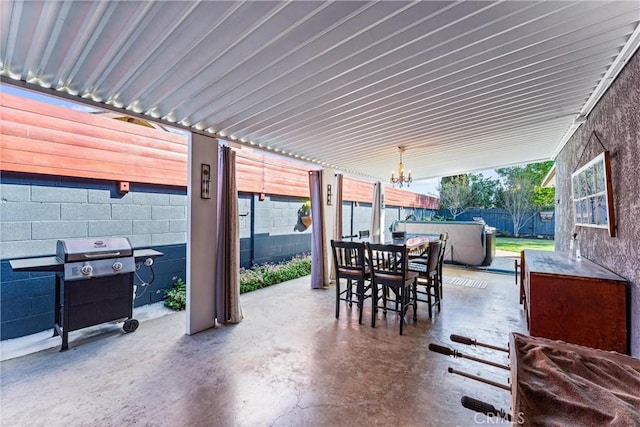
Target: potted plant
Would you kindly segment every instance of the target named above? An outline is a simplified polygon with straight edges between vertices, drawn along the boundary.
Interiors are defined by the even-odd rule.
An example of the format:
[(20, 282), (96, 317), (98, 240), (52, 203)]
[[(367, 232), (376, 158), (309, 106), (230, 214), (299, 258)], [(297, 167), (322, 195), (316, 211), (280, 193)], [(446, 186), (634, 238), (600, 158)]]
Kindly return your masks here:
[(300, 220), (303, 225), (307, 228), (311, 225), (312, 221), (311, 214), (311, 205), (310, 200), (306, 200), (302, 205), (298, 211), (298, 215)]

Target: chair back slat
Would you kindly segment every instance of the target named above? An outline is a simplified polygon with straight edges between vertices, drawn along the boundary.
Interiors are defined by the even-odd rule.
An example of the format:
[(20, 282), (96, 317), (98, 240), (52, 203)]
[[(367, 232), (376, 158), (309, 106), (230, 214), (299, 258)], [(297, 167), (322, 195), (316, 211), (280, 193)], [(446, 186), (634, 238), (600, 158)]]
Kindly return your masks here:
[(428, 276), (432, 276), (436, 274), (438, 270), (439, 263), (441, 250), (442, 245), (440, 240), (436, 241), (430, 241), (428, 250), (427, 273)]
[(404, 283), (407, 279), (408, 261), (406, 245), (369, 244), (367, 247), (369, 267), (373, 275), (379, 283), (394, 285), (400, 283)]
[(344, 273), (363, 274), (366, 268), (365, 259), (365, 247), (363, 242), (354, 242), (336, 241), (332, 240), (331, 242), (334, 261), (335, 266), (337, 271)]
[(444, 257), (446, 249), (447, 242), (449, 237), (447, 232), (440, 234), (440, 239), (441, 243), (439, 259), (440, 264), (442, 264)]

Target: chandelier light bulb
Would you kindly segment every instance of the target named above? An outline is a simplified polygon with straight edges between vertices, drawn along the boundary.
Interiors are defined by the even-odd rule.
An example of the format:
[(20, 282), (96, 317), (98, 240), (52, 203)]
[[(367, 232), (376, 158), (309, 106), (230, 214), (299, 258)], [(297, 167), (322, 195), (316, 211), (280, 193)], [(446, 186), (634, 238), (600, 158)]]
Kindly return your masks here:
[(401, 146), (397, 148), (399, 148), (400, 156), (400, 161), (398, 165), (398, 177), (395, 176), (394, 171), (392, 171), (390, 181), (393, 185), (398, 184), (400, 188), (402, 187), (405, 182), (408, 187), (412, 180), (411, 171), (409, 171), (407, 176), (405, 176), (404, 171), (404, 166), (402, 160), (402, 154), (406, 148)]

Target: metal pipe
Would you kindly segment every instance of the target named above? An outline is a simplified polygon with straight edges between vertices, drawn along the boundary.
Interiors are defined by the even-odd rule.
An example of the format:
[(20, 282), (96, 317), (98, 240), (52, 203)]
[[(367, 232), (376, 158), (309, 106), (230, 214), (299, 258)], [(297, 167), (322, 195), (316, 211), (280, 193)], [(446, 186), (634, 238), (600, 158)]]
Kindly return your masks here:
[(464, 377), (472, 379), (481, 382), (503, 389), (511, 392), (511, 387), (508, 385), (490, 380), (471, 374), (467, 373), (463, 371), (459, 371), (449, 367), (447, 372), (460, 375)]
[(492, 349), (509, 353), (509, 349), (495, 346), (490, 344), (479, 342), (474, 339), (467, 337), (453, 334), (449, 336), (452, 341), (467, 345), (473, 345), (480, 346)]
[(431, 343), (428, 348), (432, 351), (449, 356), (463, 358), (492, 366), (506, 370), (510, 371), (510, 367), (507, 365), (501, 364), (472, 356), (466, 355), (454, 349), (446, 347)]

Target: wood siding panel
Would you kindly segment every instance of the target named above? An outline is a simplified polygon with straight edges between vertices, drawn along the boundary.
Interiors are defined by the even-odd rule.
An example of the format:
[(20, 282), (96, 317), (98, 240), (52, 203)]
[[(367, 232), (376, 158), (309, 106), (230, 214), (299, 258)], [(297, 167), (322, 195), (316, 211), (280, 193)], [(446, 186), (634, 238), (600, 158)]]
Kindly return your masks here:
[[(2, 159), (2, 169), (7, 171), (20, 172), (25, 172), (23, 166), (31, 163), (28, 173), (38, 173), (87, 178), (89, 174), (91, 179), (103, 179), (123, 181), (144, 182), (165, 185), (171, 185), (181, 179), (185, 180), (185, 173), (181, 171), (173, 171), (154, 168), (138, 168), (125, 164), (107, 163), (102, 160), (86, 159), (71, 161), (67, 156), (41, 152), (37, 154), (38, 162), (32, 162), (34, 152), (4, 149), (4, 140), (0, 152)], [(141, 171), (145, 175), (135, 175)], [(107, 164), (108, 170), (103, 167)], [(118, 178), (119, 177), (126, 177), (126, 179)]]
[(239, 191), (291, 196), (300, 197), (309, 197), (308, 180), (308, 169), (296, 163), (247, 150), (239, 149), (237, 153), (237, 182)]
[(105, 152), (132, 155), (145, 156), (151, 152), (158, 158), (184, 163), (187, 159), (187, 152), (185, 148), (180, 152), (171, 151), (160, 148), (131, 144), (88, 136), (84, 138), (79, 138), (67, 133), (52, 129), (41, 128), (19, 123), (4, 121), (2, 128), (2, 135), (18, 137), (31, 140), (46, 145), (45, 143), (52, 143), (63, 144), (69, 147), (78, 147), (101, 150)]
[[(30, 123), (39, 125), (41, 120), (52, 119), (60, 119), (59, 126), (73, 126), (68, 129), (73, 132), (89, 129), (89, 135), (93, 135), (96, 131), (90, 131), (94, 128), (101, 128), (108, 132), (113, 131), (124, 137), (136, 138), (138, 136), (154, 140), (169, 141), (179, 145), (186, 145), (186, 141), (181, 135), (147, 127), (134, 125), (102, 115), (73, 110), (66, 107), (56, 106), (29, 99), (6, 94), (0, 94), (0, 105), (8, 108), (7, 113), (19, 114), (21, 112), (36, 114), (37, 121)], [(6, 114), (3, 110), (3, 120)], [(79, 125), (79, 130), (75, 127)]]
[(111, 118), (73, 110), (2, 93), (0, 97), (0, 112), (2, 120), (0, 151), (2, 155), (2, 169), (15, 172), (42, 173), (83, 178), (137, 182), (176, 186), (187, 186), (187, 141), (185, 137), (164, 131), (131, 124)]
[(264, 176), (262, 168), (260, 164), (250, 159), (245, 158), (241, 150), (237, 152), (236, 161), (236, 179), (238, 191), (253, 193), (260, 193), (264, 192)]
[[(69, 144), (52, 142), (44, 143), (36, 140), (8, 135), (3, 135), (2, 148), (11, 151), (21, 151), (29, 153), (52, 154), (61, 157), (61, 167), (71, 166), (75, 169), (82, 170), (85, 166), (84, 161), (99, 161), (103, 162), (102, 168), (116, 170), (123, 166), (134, 168), (130, 173), (134, 175), (144, 176), (148, 172), (152, 177), (163, 171), (178, 171), (184, 173), (184, 165), (185, 159), (175, 160), (170, 160), (159, 158), (152, 158), (128, 154), (124, 155), (120, 152), (86, 147), (82, 149), (70, 149)], [(94, 169), (86, 169), (88, 173)]]
[(435, 197), (414, 193), (410, 191), (397, 188), (388, 188), (385, 189), (385, 204), (392, 206), (399, 206), (415, 208), (435, 209), (439, 209), (439, 199)]
[[(74, 110), (0, 92), (0, 150), (2, 170), (83, 178), (134, 182), (186, 187), (187, 181), (188, 140), (183, 136), (166, 131), (132, 124), (103, 115)], [(308, 172), (313, 166), (248, 149), (237, 149), (237, 186), (239, 192), (260, 193), (309, 198)], [(409, 191), (386, 188), (386, 204), (437, 209), (439, 199), (413, 193)], [(373, 183), (350, 177), (344, 177), (343, 200), (372, 203)]]
[(364, 181), (349, 177), (343, 177), (343, 201), (354, 201), (371, 204), (373, 197), (373, 183)]

